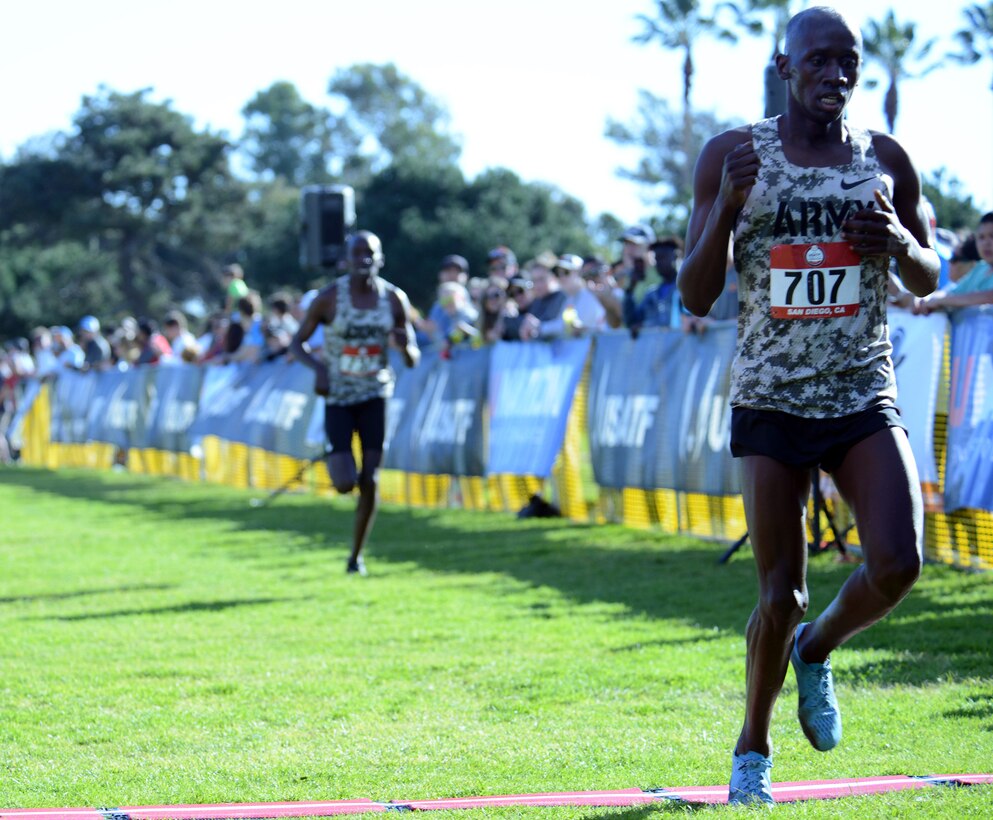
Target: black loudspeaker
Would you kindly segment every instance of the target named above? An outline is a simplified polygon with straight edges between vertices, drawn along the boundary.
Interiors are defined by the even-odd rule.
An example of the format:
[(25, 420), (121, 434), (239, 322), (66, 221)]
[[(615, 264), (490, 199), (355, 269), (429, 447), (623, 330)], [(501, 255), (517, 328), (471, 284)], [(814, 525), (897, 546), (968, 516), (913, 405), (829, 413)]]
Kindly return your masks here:
[(787, 105), (788, 87), (786, 82), (780, 78), (774, 60), (766, 66), (764, 71), (765, 117), (772, 117), (785, 113)]
[(350, 186), (342, 185), (327, 186), (311, 185), (303, 188), (301, 194), (300, 266), (306, 269), (335, 268), (344, 258), (347, 239), (354, 227), (356, 218), (354, 202), (354, 191)]

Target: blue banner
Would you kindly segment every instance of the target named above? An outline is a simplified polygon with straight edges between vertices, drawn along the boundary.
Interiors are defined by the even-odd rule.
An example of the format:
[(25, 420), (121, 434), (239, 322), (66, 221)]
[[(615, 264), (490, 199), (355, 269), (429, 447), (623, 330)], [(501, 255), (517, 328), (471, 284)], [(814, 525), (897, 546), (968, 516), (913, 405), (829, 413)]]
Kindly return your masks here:
[(568, 414), (590, 347), (590, 340), (585, 338), (544, 343), (498, 343), (492, 347), (489, 382), (490, 432), (487, 474), (504, 473), (548, 477), (564, 438)]
[(734, 355), (736, 328), (732, 324), (712, 326), (703, 334), (687, 334), (679, 330), (644, 331), (634, 340), (626, 333), (598, 335), (591, 366), (588, 408), (588, 424), (592, 465), (598, 485), (615, 488), (670, 489), (716, 495), (740, 493), (737, 469), (729, 452), (730, 420), (728, 390), (731, 361)]
[(313, 372), (301, 364), (277, 361), (255, 365), (232, 365), (210, 368), (204, 381), (196, 420), (188, 431), (191, 436), (198, 437), (210, 435), (302, 459), (313, 456), (313, 447), (307, 444), (307, 433), (317, 396), (313, 394)]
[(945, 485), (945, 508), (948, 512), (963, 508), (993, 510), (993, 356), (993, 312), (983, 307), (957, 310), (953, 315), (947, 457)]
[(425, 351), (417, 368), (400, 370), (395, 393), (388, 403), (388, 441), (384, 466), (415, 473), (462, 476), (481, 476), (485, 474), (484, 421), (483, 415), (488, 380), (490, 348), (455, 347), (450, 353), (450, 358), (443, 358), (434, 351)]
[(176, 363), (157, 367), (151, 371), (151, 382), (149, 386), (149, 405), (143, 446), (178, 453), (189, 452), (192, 441), (189, 432), (197, 416), (203, 368), (192, 364)]

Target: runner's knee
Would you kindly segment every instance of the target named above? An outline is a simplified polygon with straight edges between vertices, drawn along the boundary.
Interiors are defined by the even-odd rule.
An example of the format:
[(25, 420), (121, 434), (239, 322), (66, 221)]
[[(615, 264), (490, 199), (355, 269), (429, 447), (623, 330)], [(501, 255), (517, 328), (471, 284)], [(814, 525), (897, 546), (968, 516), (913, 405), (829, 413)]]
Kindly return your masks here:
[(909, 550), (903, 553), (867, 563), (865, 571), (869, 584), (888, 601), (897, 602), (907, 594), (919, 578), (922, 567), (922, 559), (917, 550)]
[(763, 621), (774, 626), (779, 631), (792, 631), (803, 619), (808, 607), (808, 598), (805, 593), (791, 586), (769, 588), (761, 595), (759, 606)]

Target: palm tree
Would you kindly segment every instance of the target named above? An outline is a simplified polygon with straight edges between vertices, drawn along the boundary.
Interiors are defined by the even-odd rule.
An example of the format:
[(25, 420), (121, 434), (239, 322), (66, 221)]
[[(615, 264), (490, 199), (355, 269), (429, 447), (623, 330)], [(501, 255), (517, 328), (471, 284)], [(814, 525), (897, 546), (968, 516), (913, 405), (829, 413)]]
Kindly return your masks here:
[(644, 26), (643, 32), (632, 39), (642, 45), (656, 40), (663, 48), (680, 51), (683, 55), (683, 141), (684, 165), (683, 172), (685, 186), (690, 187), (692, 174), (692, 110), (690, 102), (692, 83), (695, 70), (693, 59), (693, 47), (703, 35), (711, 35), (732, 43), (737, 42), (737, 35), (719, 24), (714, 17), (705, 15), (698, 0), (656, 0), (657, 16), (653, 18), (646, 15), (635, 16)]
[[(984, 7), (978, 3), (966, 8), (962, 11), (968, 22), (968, 26), (955, 34), (955, 38), (959, 41), (962, 51), (948, 55), (951, 59), (964, 64), (976, 64), (985, 56), (993, 59), (993, 0)], [(990, 89), (993, 90), (993, 82)]]
[(919, 45), (915, 43), (916, 23), (899, 24), (891, 8), (881, 21), (869, 20), (863, 30), (864, 53), (867, 60), (878, 63), (886, 72), (889, 86), (884, 98), (883, 110), (890, 134), (894, 133), (899, 108), (898, 83), (902, 80), (922, 77), (940, 65), (940, 60), (917, 72), (909, 71), (906, 63), (926, 60), (937, 39), (935, 37)]

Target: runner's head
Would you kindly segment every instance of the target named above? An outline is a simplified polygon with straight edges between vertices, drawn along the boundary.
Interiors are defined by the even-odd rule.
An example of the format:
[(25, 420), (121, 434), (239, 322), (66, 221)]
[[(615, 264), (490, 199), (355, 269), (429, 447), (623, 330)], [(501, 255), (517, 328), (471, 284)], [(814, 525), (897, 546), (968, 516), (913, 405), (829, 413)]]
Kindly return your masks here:
[(776, 56), (776, 63), (780, 77), (789, 83), (789, 110), (821, 122), (829, 123), (840, 119), (858, 80), (862, 62), (862, 37), (860, 31), (849, 23), (846, 18), (834, 9), (826, 7), (811, 7), (793, 16), (787, 25), (785, 41), (785, 52)]
[(347, 263), (351, 273), (367, 276), (375, 275), (383, 267), (385, 260), (380, 239), (373, 232), (362, 230), (354, 233), (349, 237), (347, 248)]

